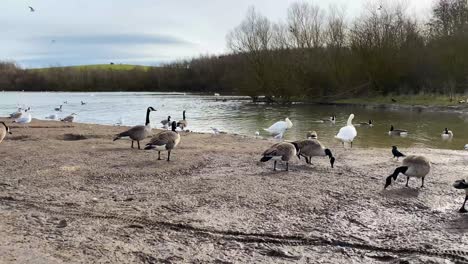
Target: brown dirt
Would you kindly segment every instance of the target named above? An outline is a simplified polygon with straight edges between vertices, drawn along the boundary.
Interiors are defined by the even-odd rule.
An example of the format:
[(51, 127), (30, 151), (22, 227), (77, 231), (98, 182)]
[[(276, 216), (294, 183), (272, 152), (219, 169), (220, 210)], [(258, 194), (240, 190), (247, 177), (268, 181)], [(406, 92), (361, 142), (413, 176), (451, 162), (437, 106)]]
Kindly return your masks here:
[(433, 168), (426, 180), (426, 188), (419, 189), (420, 180), (410, 179), (411, 188), (404, 188), (404, 176), (384, 191), (384, 180), (400, 163), (391, 160), (390, 149), (360, 149), (345, 150), (337, 143), (331, 147), (336, 157), (336, 168), (330, 169), (327, 158), (313, 158), (313, 165), (309, 166), (302, 160), (290, 165), (291, 172), (273, 172), (271, 163), (259, 163), (260, 155), (273, 142), (241, 136), (182, 133), (181, 143), (171, 156), (172, 162), (157, 161), (157, 152), (132, 149), (128, 140), (112, 142), (112, 136), (125, 128), (120, 127), (35, 121), (28, 127), (12, 126), (12, 133), (0, 146), (0, 263), (280, 263), (448, 263), (463, 260), (463, 252), (455, 253), (446, 250), (460, 250), (468, 252), (468, 216), (457, 213), (465, 195), (451, 187), (452, 181), (462, 178), (468, 161), (466, 152), (428, 149), (401, 149), (408, 154), (423, 154), (433, 162)]

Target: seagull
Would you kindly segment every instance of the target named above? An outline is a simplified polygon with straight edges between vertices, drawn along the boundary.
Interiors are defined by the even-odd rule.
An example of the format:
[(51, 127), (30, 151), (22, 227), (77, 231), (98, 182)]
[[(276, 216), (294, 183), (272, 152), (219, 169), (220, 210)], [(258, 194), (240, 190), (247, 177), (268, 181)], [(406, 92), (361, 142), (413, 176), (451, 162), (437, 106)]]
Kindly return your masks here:
[(46, 119), (57, 120), (58, 120), (58, 115), (56, 114), (52, 114), (47, 117), (46, 118)]
[(30, 10), (30, 12), (35, 12), (35, 9), (33, 7), (29, 6), (28, 6)]
[(221, 132), (218, 128), (212, 127), (211, 128), (213, 131), (215, 135), (217, 135), (221, 133)]
[(30, 123), (32, 121), (32, 117), (30, 113), (26, 113), (24, 114), (19, 118), (17, 118), (14, 122), (14, 123), (25, 124)]

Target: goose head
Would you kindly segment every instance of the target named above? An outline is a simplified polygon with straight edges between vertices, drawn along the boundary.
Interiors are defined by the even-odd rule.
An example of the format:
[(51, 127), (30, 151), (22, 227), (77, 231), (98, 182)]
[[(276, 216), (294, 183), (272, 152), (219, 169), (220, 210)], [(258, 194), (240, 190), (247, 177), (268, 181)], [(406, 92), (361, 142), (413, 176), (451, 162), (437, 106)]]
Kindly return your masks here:
[(392, 124), (389, 131), (391, 131), (389, 132), (394, 131), (394, 128)]
[(152, 107), (151, 106), (147, 108), (147, 111), (151, 112), (152, 111), (157, 111)]
[(174, 120), (171, 124), (171, 127), (172, 131), (176, 132), (177, 124), (176, 120), (175, 122)]
[(444, 131), (445, 134), (449, 134), (448, 128), (445, 128)]
[(460, 180), (456, 180), (453, 184), (453, 187), (457, 189), (463, 189), (467, 190), (468, 189), (468, 185), (464, 179)]
[(0, 121), (1, 125), (2, 123), (5, 128), (8, 134), (12, 134), (12, 132), (11, 132), (9, 127), (3, 122), (1, 122)]

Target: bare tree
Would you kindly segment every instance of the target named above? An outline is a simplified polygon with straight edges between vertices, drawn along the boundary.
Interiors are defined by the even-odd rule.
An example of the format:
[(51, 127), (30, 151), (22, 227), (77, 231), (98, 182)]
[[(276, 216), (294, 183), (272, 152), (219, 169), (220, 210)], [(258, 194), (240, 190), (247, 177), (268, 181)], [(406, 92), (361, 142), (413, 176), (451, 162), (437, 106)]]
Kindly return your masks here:
[(324, 13), (319, 7), (306, 2), (295, 2), (288, 8), (287, 15), (287, 21), (290, 32), (294, 39), (296, 48), (313, 48), (322, 47), (324, 43), (323, 38), (323, 27)]

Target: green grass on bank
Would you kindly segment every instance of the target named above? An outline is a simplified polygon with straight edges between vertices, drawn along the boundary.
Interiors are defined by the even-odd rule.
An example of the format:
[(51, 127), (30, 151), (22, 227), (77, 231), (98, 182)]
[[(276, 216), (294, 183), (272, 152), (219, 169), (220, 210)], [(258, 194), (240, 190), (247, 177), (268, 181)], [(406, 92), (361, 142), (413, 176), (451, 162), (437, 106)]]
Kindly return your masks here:
[(127, 71), (132, 70), (136, 68), (147, 70), (151, 68), (151, 66), (145, 66), (126, 64), (96, 64), (94, 65), (87, 65), (71, 66), (59, 67), (37, 68), (32, 69), (30, 70), (43, 72), (52, 69), (62, 68), (65, 69), (71, 69), (90, 70), (110, 70), (123, 71)]
[[(391, 104), (412, 105), (435, 106), (447, 106), (460, 105), (459, 102), (461, 99), (466, 101), (468, 96), (463, 96), (459, 95), (454, 97), (453, 101), (450, 101), (450, 97), (446, 96), (438, 95), (407, 95), (405, 96), (386, 96), (354, 98), (344, 99), (338, 100), (334, 103), (360, 104), (370, 104), (368, 103), (377, 104)], [(397, 100), (393, 103), (392, 99)]]

